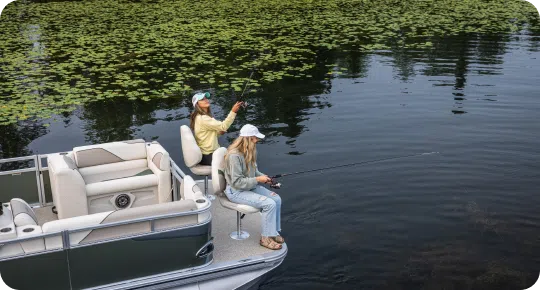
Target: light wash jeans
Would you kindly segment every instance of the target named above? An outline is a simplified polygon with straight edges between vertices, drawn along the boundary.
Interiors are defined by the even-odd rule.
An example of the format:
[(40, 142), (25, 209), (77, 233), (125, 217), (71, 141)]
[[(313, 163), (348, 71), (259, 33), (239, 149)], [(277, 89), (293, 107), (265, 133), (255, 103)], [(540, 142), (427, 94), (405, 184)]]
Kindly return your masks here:
[(281, 230), (280, 214), (281, 210), (281, 199), (279, 195), (272, 195), (273, 192), (262, 186), (258, 185), (249, 191), (238, 190), (232, 189), (228, 184), (224, 192), (231, 202), (248, 205), (260, 209), (262, 213), (262, 236), (269, 237), (277, 236)]

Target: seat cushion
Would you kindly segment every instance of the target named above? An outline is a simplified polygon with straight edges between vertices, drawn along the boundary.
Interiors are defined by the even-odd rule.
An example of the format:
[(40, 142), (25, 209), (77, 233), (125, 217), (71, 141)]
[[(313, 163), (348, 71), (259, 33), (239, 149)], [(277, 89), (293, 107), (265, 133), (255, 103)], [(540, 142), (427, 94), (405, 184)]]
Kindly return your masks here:
[(73, 148), (73, 154), (77, 167), (81, 168), (99, 165), (139, 159), (147, 159), (145, 140), (140, 139), (139, 140), (135, 140), (116, 142), (77, 147)]
[(13, 198), (10, 202), (11, 207), (13, 216), (13, 219), (15, 226), (19, 227), (31, 225), (38, 225), (38, 221), (36, 216), (32, 208), (23, 200), (19, 198)]
[(212, 167), (208, 165), (197, 165), (193, 167), (188, 168), (196, 175), (203, 176), (211, 175), (211, 169)]
[(129, 177), (145, 175), (152, 174), (152, 171), (148, 167), (147, 159), (141, 159), (137, 160), (127, 161), (117, 163), (100, 165), (82, 168), (79, 171), (83, 178), (86, 184), (94, 183), (98, 182)]
[(132, 190), (137, 189), (150, 187), (158, 185), (158, 177), (152, 173), (148, 175), (127, 177), (118, 179), (104, 181), (100, 182), (92, 183), (86, 185), (86, 190), (87, 196), (94, 196), (119, 192)]
[(253, 213), (260, 212), (260, 210), (254, 207), (247, 205), (234, 203), (229, 200), (225, 195), (221, 195), (223, 196), (219, 196), (219, 198), (220, 202), (223, 207), (238, 211), (242, 213), (248, 214)]

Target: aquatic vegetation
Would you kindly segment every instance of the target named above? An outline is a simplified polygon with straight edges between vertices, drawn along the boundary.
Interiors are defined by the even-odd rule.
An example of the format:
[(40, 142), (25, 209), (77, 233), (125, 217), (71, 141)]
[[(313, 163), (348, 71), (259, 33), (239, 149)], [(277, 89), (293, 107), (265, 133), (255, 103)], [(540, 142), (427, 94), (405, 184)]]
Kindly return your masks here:
[[(304, 0), (282, 1), (277, 0), (244, 2), (228, 0), (216, 1), (91, 1), (57, 2), (19, 0), (9, 4), (2, 12), (0, 19), (0, 125), (10, 124), (22, 120), (47, 118), (55, 114), (72, 111), (80, 105), (97, 100), (120, 98), (145, 101), (182, 96), (196, 89), (212, 89), (221, 94), (239, 94), (251, 71), (257, 71), (250, 91), (259, 91), (263, 83), (271, 83), (285, 78), (294, 79), (312, 79), (315, 66), (325, 52), (337, 50), (348, 51), (366, 51), (399, 48), (429, 49), (438, 38), (465, 33), (514, 33), (524, 29), (538, 31), (538, 13), (532, 4), (522, 0), (516, 1), (450, 0), (400, 1), (336, 0), (326, 1)], [(328, 63), (326, 76), (330, 78), (341, 75), (343, 71), (337, 64)]]

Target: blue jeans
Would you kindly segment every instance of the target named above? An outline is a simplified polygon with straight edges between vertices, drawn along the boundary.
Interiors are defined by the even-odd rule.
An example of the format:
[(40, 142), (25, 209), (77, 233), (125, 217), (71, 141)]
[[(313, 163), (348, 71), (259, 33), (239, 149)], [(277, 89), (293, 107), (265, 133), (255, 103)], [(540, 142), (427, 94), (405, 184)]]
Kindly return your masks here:
[(257, 186), (249, 191), (238, 190), (232, 189), (228, 184), (224, 192), (231, 202), (248, 205), (260, 209), (262, 213), (262, 236), (269, 237), (277, 236), (281, 230), (280, 214), (281, 208), (281, 199), (279, 195), (260, 185)]

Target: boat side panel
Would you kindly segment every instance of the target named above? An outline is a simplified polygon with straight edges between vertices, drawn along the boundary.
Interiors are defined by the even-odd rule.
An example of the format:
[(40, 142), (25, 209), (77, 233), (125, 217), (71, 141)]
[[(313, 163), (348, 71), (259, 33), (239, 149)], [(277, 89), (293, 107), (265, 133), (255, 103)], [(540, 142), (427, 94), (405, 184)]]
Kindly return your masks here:
[(70, 249), (69, 258), (71, 271), (72, 285), (74, 289), (88, 288), (172, 271), (204, 265), (212, 259), (211, 255), (201, 258), (196, 257), (197, 251), (210, 240), (211, 222), (197, 227), (163, 233), (159, 233), (142, 237), (117, 241)]
[(14, 289), (21, 290), (48, 289), (57, 289), (59, 290), (70, 289), (68, 266), (67, 262), (66, 251), (55, 252), (6, 261), (0, 262), (0, 273), (4, 282), (10, 287)]
[(5, 175), (0, 175), (0, 183), (2, 186), (0, 193), (0, 202), (9, 202), (13, 198), (20, 198), (31, 204), (35, 203), (39, 203), (39, 194), (36, 177), (36, 171), (25, 172)]

